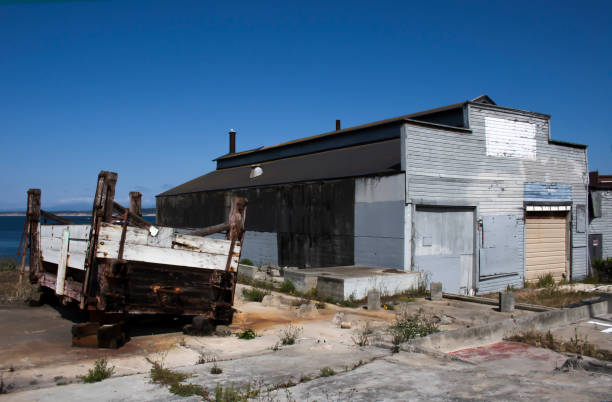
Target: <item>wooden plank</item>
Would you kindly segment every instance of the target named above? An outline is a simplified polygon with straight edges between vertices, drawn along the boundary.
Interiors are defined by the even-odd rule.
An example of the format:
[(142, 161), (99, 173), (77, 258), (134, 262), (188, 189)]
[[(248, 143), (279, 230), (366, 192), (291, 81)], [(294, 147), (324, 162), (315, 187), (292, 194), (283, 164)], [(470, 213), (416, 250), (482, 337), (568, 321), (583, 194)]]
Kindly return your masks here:
[[(173, 242), (175, 247), (173, 248), (191, 250), (205, 253), (227, 255), (232, 241), (226, 240), (209, 238), (180, 234), (175, 234)], [(235, 247), (239, 247), (237, 244)]]
[[(60, 239), (62, 238), (62, 234), (64, 229), (68, 225), (41, 225), (41, 237), (46, 237), (50, 238), (54, 237)], [(70, 239), (88, 240), (89, 237), (90, 225), (70, 225)]]
[[(179, 266), (183, 266), (209, 269), (224, 270), (227, 260), (227, 256), (195, 252), (191, 251), (162, 248), (136, 244), (125, 243), (123, 253), (123, 259), (127, 260)], [(116, 259), (118, 256), (119, 246), (119, 242), (109, 241), (101, 241), (98, 246), (96, 254), (98, 258), (105, 258)]]
[(66, 265), (68, 253), (69, 237), (69, 226), (64, 228), (62, 239), (62, 244), (59, 256), (55, 291), (57, 295), (64, 295), (64, 286), (66, 270)]
[[(82, 252), (78, 251), (69, 251), (68, 254), (66, 264), (68, 267), (81, 270), (84, 270), (84, 263), (86, 256), (86, 251)], [(41, 251), (41, 256), (42, 260), (54, 264), (58, 264), (60, 260), (60, 250), (48, 248), (42, 248)], [(70, 250), (70, 244), (69, 247)]]
[[(133, 227), (127, 227), (126, 233), (125, 244), (144, 245), (153, 247), (168, 248), (227, 256), (231, 242), (228, 240), (208, 238), (181, 234), (175, 232), (173, 228), (159, 227), (159, 233), (154, 237), (149, 235), (148, 231), (144, 229)], [(99, 239), (102, 241), (120, 242), (122, 226), (103, 223), (100, 229)]]
[[(81, 301), (81, 292), (82, 284), (78, 282), (66, 279), (64, 286), (64, 295), (68, 296), (77, 301)], [(40, 285), (54, 290), (56, 283), (56, 275), (46, 272), (41, 275), (40, 281)]]

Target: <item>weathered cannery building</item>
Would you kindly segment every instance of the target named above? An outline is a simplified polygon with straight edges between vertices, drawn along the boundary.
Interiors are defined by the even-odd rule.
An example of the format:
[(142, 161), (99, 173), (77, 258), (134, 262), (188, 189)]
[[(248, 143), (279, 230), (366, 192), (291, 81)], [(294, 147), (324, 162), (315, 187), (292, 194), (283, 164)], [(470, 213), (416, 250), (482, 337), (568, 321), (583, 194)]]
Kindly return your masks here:
[(589, 183), (589, 253), (591, 260), (612, 258), (612, 175), (601, 175), (597, 172), (591, 172)]
[(160, 224), (187, 227), (206, 226), (222, 222), (225, 217), (216, 215), (234, 194), (250, 199), (243, 255), (256, 262), (305, 267), (350, 265), (375, 266), (428, 272), (430, 280), (441, 281), (447, 292), (468, 293), (500, 290), (510, 285), (518, 287), (550, 272), (555, 278), (583, 278), (587, 272), (587, 196), (588, 176), (586, 146), (553, 140), (550, 135), (550, 115), (498, 106), (487, 95), (469, 101), (345, 129), (339, 127), (334, 131), (277, 145), (235, 153), (235, 133), (230, 132), (230, 153), (216, 159), (217, 170), (157, 195), (157, 219)]

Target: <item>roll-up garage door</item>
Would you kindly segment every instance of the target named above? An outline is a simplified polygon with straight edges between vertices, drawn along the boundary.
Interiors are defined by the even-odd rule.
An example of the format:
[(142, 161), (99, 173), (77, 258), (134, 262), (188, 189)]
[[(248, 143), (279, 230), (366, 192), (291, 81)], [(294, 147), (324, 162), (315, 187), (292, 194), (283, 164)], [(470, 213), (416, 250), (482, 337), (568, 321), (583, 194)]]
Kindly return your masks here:
[(525, 269), (525, 280), (529, 282), (537, 281), (539, 277), (544, 276), (550, 272), (557, 282), (562, 279), (562, 275), (566, 273), (567, 251), (567, 220), (565, 212), (558, 214), (526, 214), (526, 246)]

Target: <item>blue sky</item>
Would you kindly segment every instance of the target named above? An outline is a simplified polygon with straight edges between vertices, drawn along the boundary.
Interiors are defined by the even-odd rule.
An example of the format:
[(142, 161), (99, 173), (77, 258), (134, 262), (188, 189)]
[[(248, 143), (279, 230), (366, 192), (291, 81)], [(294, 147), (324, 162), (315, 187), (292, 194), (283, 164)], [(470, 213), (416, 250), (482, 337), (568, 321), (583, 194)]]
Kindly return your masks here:
[(610, 130), (612, 103), (612, 2), (517, 1), (337, 2), (293, 2), (113, 1), (0, 1), (0, 172), (0, 210), (24, 209), (27, 187), (41, 187), (44, 208), (90, 208), (98, 171), (102, 169), (119, 172), (117, 200), (126, 203), (128, 191), (141, 190), (145, 206), (154, 206), (154, 195), (214, 169), (212, 159), (227, 152), (228, 129), (236, 129), (238, 151), (333, 130), (336, 118), (346, 127), (466, 100), (485, 93), (502, 105), (551, 114), (552, 137), (556, 139), (587, 144), (590, 168), (612, 174), (612, 136)]

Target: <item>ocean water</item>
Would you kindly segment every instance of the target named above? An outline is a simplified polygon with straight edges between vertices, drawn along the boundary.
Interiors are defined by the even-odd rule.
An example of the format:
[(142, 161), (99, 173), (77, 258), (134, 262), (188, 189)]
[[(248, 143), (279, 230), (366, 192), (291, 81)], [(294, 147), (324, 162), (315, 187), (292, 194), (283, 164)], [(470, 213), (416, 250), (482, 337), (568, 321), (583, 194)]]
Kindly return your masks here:
[[(21, 258), (17, 256), (17, 252), (21, 236), (24, 228), (25, 220), (25, 216), (0, 216), (0, 257), (6, 258), (7, 257), (19, 260)], [(92, 221), (90, 216), (66, 216), (65, 218), (79, 224), (88, 224)], [(155, 216), (145, 216), (142, 218), (152, 223), (155, 223)]]

